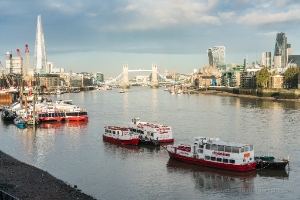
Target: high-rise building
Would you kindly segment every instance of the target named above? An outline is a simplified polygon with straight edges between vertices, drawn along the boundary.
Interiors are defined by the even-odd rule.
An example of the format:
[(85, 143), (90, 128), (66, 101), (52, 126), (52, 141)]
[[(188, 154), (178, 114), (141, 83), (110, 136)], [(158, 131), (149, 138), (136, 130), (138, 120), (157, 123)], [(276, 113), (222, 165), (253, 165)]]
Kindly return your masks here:
[(34, 67), (34, 71), (37, 73), (44, 74), (46, 73), (47, 65), (46, 49), (45, 48), (44, 35), (42, 27), (42, 22), (41, 17), (39, 14), (37, 21), (36, 38), (35, 44), (35, 48)]
[(12, 57), (12, 55), (10, 51), (7, 51), (6, 55), (5, 53), (5, 69), (6, 73), (11, 74), (11, 73), (14, 74), (22, 74), (23, 62), (23, 58), (21, 57)]
[(208, 49), (207, 52), (209, 61), (209, 65), (215, 67), (221, 68), (224, 64), (225, 66), (225, 47), (223, 46), (215, 46), (213, 47)]
[(272, 62), (271, 61), (271, 52), (263, 52), (262, 54), (261, 65), (267, 67), (271, 67)]
[[(282, 33), (277, 33), (275, 44), (274, 56), (281, 56), (281, 63), (279, 67), (285, 67), (287, 62), (287, 38), (284, 33), (280, 32)], [(275, 63), (275, 60), (274, 61)]]

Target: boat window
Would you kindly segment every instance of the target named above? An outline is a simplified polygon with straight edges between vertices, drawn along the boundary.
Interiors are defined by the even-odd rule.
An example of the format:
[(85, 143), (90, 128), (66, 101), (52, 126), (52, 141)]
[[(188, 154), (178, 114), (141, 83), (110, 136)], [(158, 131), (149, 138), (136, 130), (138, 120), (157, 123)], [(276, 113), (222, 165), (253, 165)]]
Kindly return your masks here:
[(224, 151), (225, 147), (224, 145), (218, 145), (218, 151)]
[(218, 163), (219, 162), (222, 162), (222, 158), (217, 158)]
[(250, 160), (252, 160), (251, 156), (249, 159)]
[(211, 157), (212, 162), (213, 161), (216, 161), (216, 157)]
[(239, 153), (239, 148), (237, 147), (232, 147), (232, 153)]
[(212, 146), (210, 144), (206, 144), (206, 149), (210, 150), (210, 146)]
[(231, 153), (231, 146), (225, 146), (225, 152), (227, 152)]
[(217, 149), (217, 145), (213, 144), (211, 146), (211, 150), (213, 150), (217, 151), (218, 147)]
[(244, 148), (242, 146), (241, 151), (242, 152), (244, 152)]
[(205, 160), (210, 160), (210, 156), (205, 156)]
[(224, 157), (223, 161), (224, 163), (228, 163), (228, 159), (225, 159)]
[(115, 131), (113, 131), (113, 134), (115, 134)]
[(248, 146), (245, 147), (245, 152), (246, 152), (250, 151), (250, 147)]
[(251, 152), (253, 150), (253, 146), (251, 144), (250, 149)]
[(203, 153), (203, 149), (198, 149), (198, 151), (197, 149), (198, 153)]
[(153, 136), (153, 131), (151, 134), (152, 138)]
[(230, 162), (231, 164), (235, 164), (235, 160), (231, 159)]
[(204, 148), (204, 145), (199, 144), (199, 148)]

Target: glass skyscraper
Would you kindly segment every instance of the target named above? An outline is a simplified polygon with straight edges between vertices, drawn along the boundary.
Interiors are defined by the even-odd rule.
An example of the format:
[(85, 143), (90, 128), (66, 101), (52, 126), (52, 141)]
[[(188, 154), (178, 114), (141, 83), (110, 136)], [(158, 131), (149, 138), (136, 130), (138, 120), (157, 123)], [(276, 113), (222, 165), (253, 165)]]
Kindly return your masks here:
[(223, 46), (215, 46), (213, 47), (208, 49), (207, 52), (209, 61), (209, 65), (215, 67), (220, 68), (225, 65), (225, 47)]
[(277, 33), (275, 45), (274, 56), (281, 56), (281, 66), (279, 67), (285, 67), (287, 62), (287, 38), (284, 33), (280, 32), (282, 33)]

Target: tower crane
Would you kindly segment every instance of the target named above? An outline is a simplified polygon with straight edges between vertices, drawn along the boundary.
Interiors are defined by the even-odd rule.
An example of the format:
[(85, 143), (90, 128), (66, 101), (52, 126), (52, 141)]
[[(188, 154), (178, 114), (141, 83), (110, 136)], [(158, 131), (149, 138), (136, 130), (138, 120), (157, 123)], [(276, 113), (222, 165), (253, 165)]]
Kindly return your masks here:
[(25, 80), (27, 86), (31, 86), (32, 77), (31, 77), (29, 73), (30, 71), (30, 64), (29, 55), (29, 51), (28, 44), (25, 44), (25, 48), (26, 64), (26, 72), (24, 76), (24, 80)]
[(26, 62), (26, 74), (29, 74), (30, 68), (29, 53), (29, 51), (28, 44), (25, 44), (25, 48)]
[(21, 53), (19, 49), (16, 49), (17, 52), (20, 59), (21, 64), (20, 62), (21, 66), (21, 74), (23, 75), (24, 74), (23, 63), (23, 59)]

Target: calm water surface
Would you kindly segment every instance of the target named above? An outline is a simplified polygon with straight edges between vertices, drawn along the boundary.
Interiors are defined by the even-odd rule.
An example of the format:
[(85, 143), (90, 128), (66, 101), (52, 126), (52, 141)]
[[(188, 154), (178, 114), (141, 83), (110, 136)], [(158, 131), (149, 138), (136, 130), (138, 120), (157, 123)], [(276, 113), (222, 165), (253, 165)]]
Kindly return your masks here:
[[(300, 195), (300, 171), (299, 125), (300, 117), (300, 103), (260, 100), (208, 95), (173, 95), (160, 89), (151, 89), (147, 87), (133, 87), (125, 93), (120, 95), (117, 89), (110, 91), (99, 91), (64, 94), (59, 96), (50, 96), (53, 100), (60, 99), (72, 99), (78, 105), (89, 110), (89, 122), (74, 123), (45, 123), (35, 130), (29, 128), (24, 130), (17, 129), (13, 124), (0, 123), (0, 136), (1, 144), (0, 149), (10, 155), (24, 162), (47, 171), (56, 177), (72, 185), (76, 185), (84, 192), (93, 196), (98, 199), (221, 199), (298, 199)], [(221, 137), (222, 140), (255, 144), (255, 155), (273, 155), (278, 158), (290, 156), (291, 160), (290, 170), (274, 171), (267, 170), (239, 173), (213, 169), (186, 164), (170, 159), (166, 151), (161, 148), (135, 147), (119, 146), (102, 140), (103, 127), (107, 125), (126, 125), (134, 117), (140, 117), (142, 121), (146, 121), (166, 124), (171, 126), (177, 143), (192, 143), (195, 136)]]

